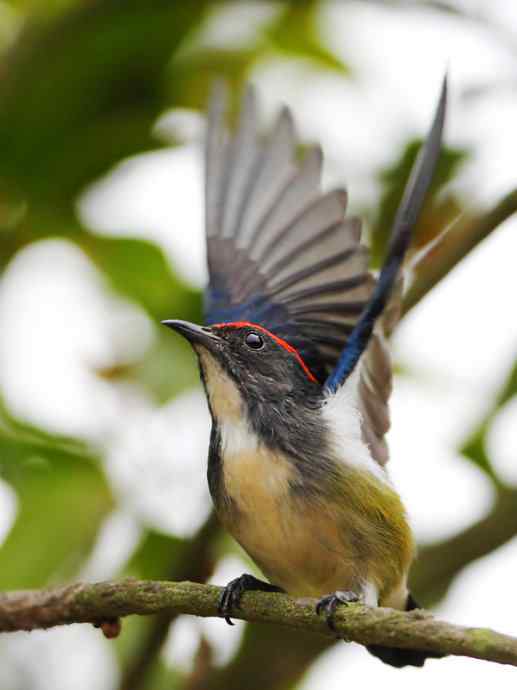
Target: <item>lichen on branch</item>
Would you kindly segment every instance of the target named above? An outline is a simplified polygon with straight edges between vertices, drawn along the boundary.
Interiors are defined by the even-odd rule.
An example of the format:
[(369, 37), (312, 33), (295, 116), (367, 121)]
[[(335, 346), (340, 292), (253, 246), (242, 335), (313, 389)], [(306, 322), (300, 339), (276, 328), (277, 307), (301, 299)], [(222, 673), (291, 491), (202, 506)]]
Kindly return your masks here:
[[(59, 588), (4, 593), (0, 595), (0, 632), (39, 629), (74, 623), (100, 623), (133, 614), (148, 615), (165, 611), (206, 617), (218, 615), (217, 604), (221, 591), (219, 587), (189, 582), (123, 580), (117, 582), (81, 583)], [(337, 609), (335, 620), (335, 631), (345, 639), (364, 644), (379, 644), (388, 646), (437, 652), (444, 654), (465, 656), (517, 666), (517, 639), (488, 629), (462, 627), (438, 620), (429, 612), (422, 610), (403, 612), (385, 608), (371, 608), (357, 603)], [(234, 612), (234, 617), (249, 621), (275, 624), (327, 636), (333, 636), (323, 617), (315, 614), (315, 599), (294, 599), (284, 594), (257, 592), (246, 592), (243, 597), (241, 607)]]

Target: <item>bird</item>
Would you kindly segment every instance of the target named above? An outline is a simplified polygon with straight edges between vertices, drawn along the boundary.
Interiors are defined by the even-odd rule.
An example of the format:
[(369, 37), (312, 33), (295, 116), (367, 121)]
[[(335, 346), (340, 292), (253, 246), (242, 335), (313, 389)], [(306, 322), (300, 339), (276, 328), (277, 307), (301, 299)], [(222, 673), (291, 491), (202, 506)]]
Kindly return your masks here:
[[(262, 571), (268, 582), (246, 573), (225, 585), (219, 603), (219, 614), (231, 624), (231, 616), (247, 590), (280, 591), (296, 597), (316, 597), (318, 614), (323, 614), (332, 630), (335, 608), (352, 602), (410, 610), (417, 607), (406, 582), (415, 553), (414, 540), (404, 505), (387, 472), (388, 450), (385, 437), (390, 425), (388, 403), (393, 384), (388, 338), (400, 314), (404, 258), (436, 168), (442, 144), (447, 98), (447, 78), (445, 74), (429, 131), (413, 166), (392, 227), (386, 257), (377, 277), (369, 269), (368, 249), (361, 241), (361, 219), (348, 214), (346, 189), (320, 190), (323, 156), (320, 146), (306, 147), (302, 157), (291, 109), (284, 107), (265, 136), (260, 129), (258, 99), (254, 86), (246, 89), (235, 128), (227, 125), (228, 88), (218, 81), (209, 103), (205, 144), (205, 220), (209, 282), (204, 294), (204, 324), (200, 325), (172, 318), (161, 322), (188, 340), (196, 354), (212, 422), (207, 467), (208, 487), (220, 521)], [(367, 650), (392, 667), (422, 666), (432, 652), (370, 645)]]

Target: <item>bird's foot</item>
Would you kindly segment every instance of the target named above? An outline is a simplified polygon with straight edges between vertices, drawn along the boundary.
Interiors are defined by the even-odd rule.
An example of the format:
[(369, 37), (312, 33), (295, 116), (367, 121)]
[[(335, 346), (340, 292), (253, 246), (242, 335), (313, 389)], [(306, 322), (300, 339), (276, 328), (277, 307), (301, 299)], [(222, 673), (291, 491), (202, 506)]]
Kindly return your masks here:
[(325, 614), (327, 625), (333, 632), (337, 633), (334, 623), (334, 617), (336, 609), (340, 605), (346, 605), (358, 602), (363, 598), (353, 591), (337, 591), (321, 598), (316, 605), (316, 612), (318, 615), (323, 612)]
[(229, 625), (234, 625), (230, 617), (233, 609), (240, 608), (241, 598), (244, 592), (249, 591), (283, 592), (282, 589), (274, 585), (262, 581), (249, 574), (244, 574), (239, 577), (229, 582), (223, 590), (219, 599), (218, 606), (219, 615), (224, 618)]

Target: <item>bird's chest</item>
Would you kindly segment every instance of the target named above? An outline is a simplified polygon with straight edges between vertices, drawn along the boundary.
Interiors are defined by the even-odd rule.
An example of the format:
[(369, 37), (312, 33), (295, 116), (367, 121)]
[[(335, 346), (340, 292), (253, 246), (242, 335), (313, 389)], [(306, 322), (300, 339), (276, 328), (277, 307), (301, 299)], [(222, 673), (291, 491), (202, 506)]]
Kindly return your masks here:
[(308, 594), (312, 592), (309, 583), (314, 584), (314, 592), (326, 589), (320, 584), (336, 569), (335, 554), (325, 541), (334, 542), (338, 539), (333, 521), (324, 518), (322, 511), (312, 506), (300, 493), (300, 484), (296, 464), (280, 452), (275, 452), (260, 444), (242, 428), (223, 425), (220, 430), (220, 497), (217, 503), (217, 509), (221, 520), (227, 529), (256, 562), (271, 581), (292, 593)]
[(291, 487), (295, 482), (297, 470), (293, 463), (280, 453), (272, 450), (259, 443), (256, 437), (240, 424), (222, 424), (220, 432), (220, 469), (223, 491), (230, 509), (239, 519), (237, 525), (233, 525), (234, 529), (245, 523), (254, 523), (255, 527), (252, 531), (258, 541), (265, 534), (272, 523), (283, 524), (287, 518), (291, 509)]

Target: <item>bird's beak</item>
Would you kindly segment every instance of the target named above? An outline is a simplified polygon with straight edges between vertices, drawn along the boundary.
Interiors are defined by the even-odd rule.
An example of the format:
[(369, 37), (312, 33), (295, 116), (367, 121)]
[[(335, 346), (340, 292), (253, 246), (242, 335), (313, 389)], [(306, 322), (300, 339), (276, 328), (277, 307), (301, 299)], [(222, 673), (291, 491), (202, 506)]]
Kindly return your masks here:
[(193, 345), (202, 345), (210, 350), (214, 348), (217, 343), (221, 340), (209, 327), (203, 327), (190, 322), (179, 320), (167, 320), (160, 322), (165, 326), (174, 330), (184, 337)]

